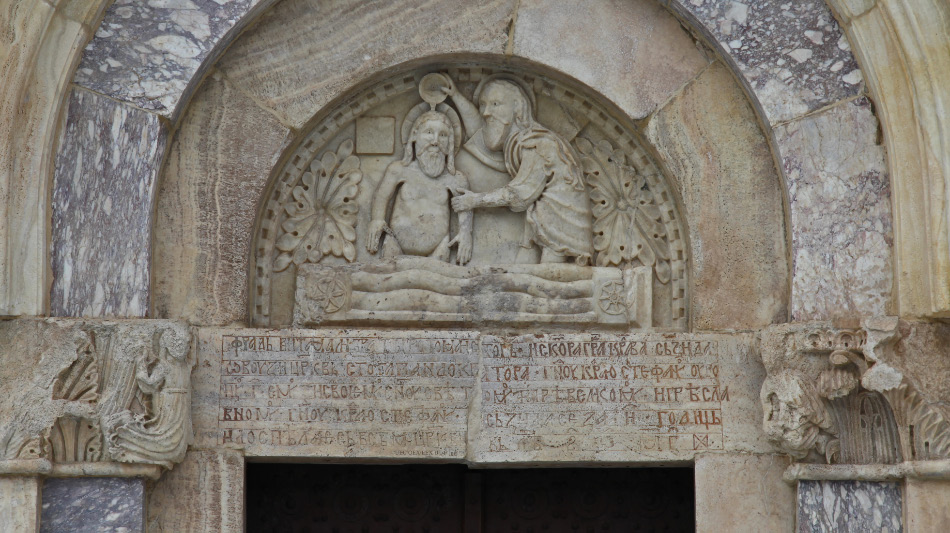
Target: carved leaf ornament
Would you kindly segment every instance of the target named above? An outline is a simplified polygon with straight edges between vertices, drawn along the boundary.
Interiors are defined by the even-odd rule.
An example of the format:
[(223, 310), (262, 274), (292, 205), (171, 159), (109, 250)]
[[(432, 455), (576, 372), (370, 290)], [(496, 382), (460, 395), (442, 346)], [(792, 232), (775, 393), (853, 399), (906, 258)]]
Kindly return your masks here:
[(609, 141), (603, 140), (595, 144), (584, 138), (576, 138), (575, 145), (581, 156), (581, 161), (590, 191), (594, 221), (594, 249), (596, 253), (595, 265), (600, 266), (620, 266), (638, 259), (644, 266), (654, 267), (657, 278), (661, 283), (668, 283), (671, 278), (669, 246), (660, 211), (643, 177), (632, 167), (626, 163), (626, 156), (622, 151), (614, 149)]
[(293, 198), (283, 206), (288, 218), (280, 225), (284, 232), (275, 243), (278, 253), (274, 266), (274, 271), (283, 271), (291, 264), (316, 263), (329, 255), (342, 257), (351, 262), (356, 258), (355, 238), (356, 234), (354, 227), (357, 221), (358, 207), (355, 200), (363, 174), (360, 169), (360, 160), (354, 153), (354, 142), (346, 139), (335, 153), (330, 149), (320, 158), (315, 158), (311, 163), (308, 171), (304, 173), (299, 184), (292, 191)]

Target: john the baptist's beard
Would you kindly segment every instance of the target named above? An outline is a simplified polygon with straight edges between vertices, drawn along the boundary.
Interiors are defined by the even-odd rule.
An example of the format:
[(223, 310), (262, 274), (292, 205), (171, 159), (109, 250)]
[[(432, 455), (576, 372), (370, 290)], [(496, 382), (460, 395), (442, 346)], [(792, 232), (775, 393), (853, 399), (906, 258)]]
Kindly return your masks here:
[(425, 175), (432, 178), (440, 176), (445, 169), (446, 163), (446, 155), (439, 149), (438, 145), (430, 145), (423, 148), (416, 154), (420, 167)]
[(497, 151), (501, 149), (507, 137), (510, 125), (497, 118), (491, 116), (486, 119), (484, 129), (483, 139), (489, 149)]

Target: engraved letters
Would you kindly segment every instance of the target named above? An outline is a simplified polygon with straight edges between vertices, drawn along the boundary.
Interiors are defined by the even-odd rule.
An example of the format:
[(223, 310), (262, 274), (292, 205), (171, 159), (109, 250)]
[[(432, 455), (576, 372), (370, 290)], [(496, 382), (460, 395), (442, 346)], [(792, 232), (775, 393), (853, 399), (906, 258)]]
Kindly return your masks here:
[(249, 456), (304, 456), (467, 459), (482, 463), (576, 460), (686, 459), (703, 450), (724, 450), (729, 408), (741, 394), (725, 378), (721, 358), (736, 351), (733, 340), (711, 335), (648, 335), (562, 334), (497, 336), (457, 331), (298, 330), (267, 332), (260, 330), (224, 330), (206, 335), (202, 356), (218, 360), (217, 408), (214, 415), (215, 433), (205, 435), (206, 445), (241, 447)]

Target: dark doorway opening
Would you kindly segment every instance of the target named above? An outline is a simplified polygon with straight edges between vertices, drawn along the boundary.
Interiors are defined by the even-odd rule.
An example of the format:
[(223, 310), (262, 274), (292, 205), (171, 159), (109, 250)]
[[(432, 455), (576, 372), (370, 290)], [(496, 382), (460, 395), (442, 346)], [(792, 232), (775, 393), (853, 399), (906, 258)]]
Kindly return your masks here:
[(504, 532), (520, 533), (687, 532), (695, 530), (693, 468), (603, 468), (471, 470), (461, 465), (328, 465), (251, 463), (247, 465), (247, 532), (409, 533)]

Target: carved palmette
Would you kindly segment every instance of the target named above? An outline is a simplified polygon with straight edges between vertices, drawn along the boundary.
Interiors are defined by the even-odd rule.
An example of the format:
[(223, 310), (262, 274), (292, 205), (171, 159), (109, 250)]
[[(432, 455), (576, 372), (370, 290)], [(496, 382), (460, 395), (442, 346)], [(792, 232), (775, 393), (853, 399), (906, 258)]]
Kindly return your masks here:
[(351, 139), (340, 144), (337, 151), (328, 150), (320, 158), (315, 158), (292, 191), (292, 196), (283, 207), (286, 217), (281, 225), (280, 237), (276, 241), (277, 255), (274, 262), (274, 271), (282, 271), (292, 264), (317, 263), (326, 256), (333, 255), (353, 262), (356, 256), (355, 242), (356, 236), (355, 226), (359, 207), (355, 201), (363, 175), (360, 169), (360, 158), (353, 154), (354, 144)]
[(909, 452), (905, 458), (909, 460), (922, 460), (950, 458), (950, 424), (941, 410), (927, 402), (917, 390), (906, 383), (902, 383), (898, 388), (884, 393), (890, 403), (894, 407), (898, 425), (901, 430), (904, 446)]
[(74, 462), (101, 461), (103, 457), (103, 443), (102, 432), (98, 421), (90, 418), (60, 417), (51, 429), (47, 438), (49, 442), (53, 460), (57, 462)]
[[(58, 418), (45, 437), (52, 459), (58, 462), (100, 461), (103, 456), (102, 432), (98, 420), (94, 417), (68, 415)], [(77, 349), (78, 357), (75, 362), (62, 372), (53, 385), (52, 399), (87, 404), (91, 407), (98, 402), (101, 383), (100, 365), (95, 333), (89, 332), (89, 342)]]
[(645, 266), (653, 267), (658, 280), (663, 283), (669, 282), (671, 274), (669, 261), (670, 249), (661, 213), (643, 176), (626, 161), (626, 155), (620, 150), (614, 148), (609, 141), (603, 140), (595, 144), (580, 136), (573, 144), (580, 154), (586, 181), (590, 189), (594, 224), (593, 246), (596, 253), (595, 264), (599, 266), (621, 266), (636, 261)]
[(840, 447), (832, 462), (846, 464), (894, 464), (902, 460), (898, 430), (891, 408), (881, 393), (871, 392), (863, 392), (830, 401), (830, 411), (835, 420), (835, 426), (838, 430)]

